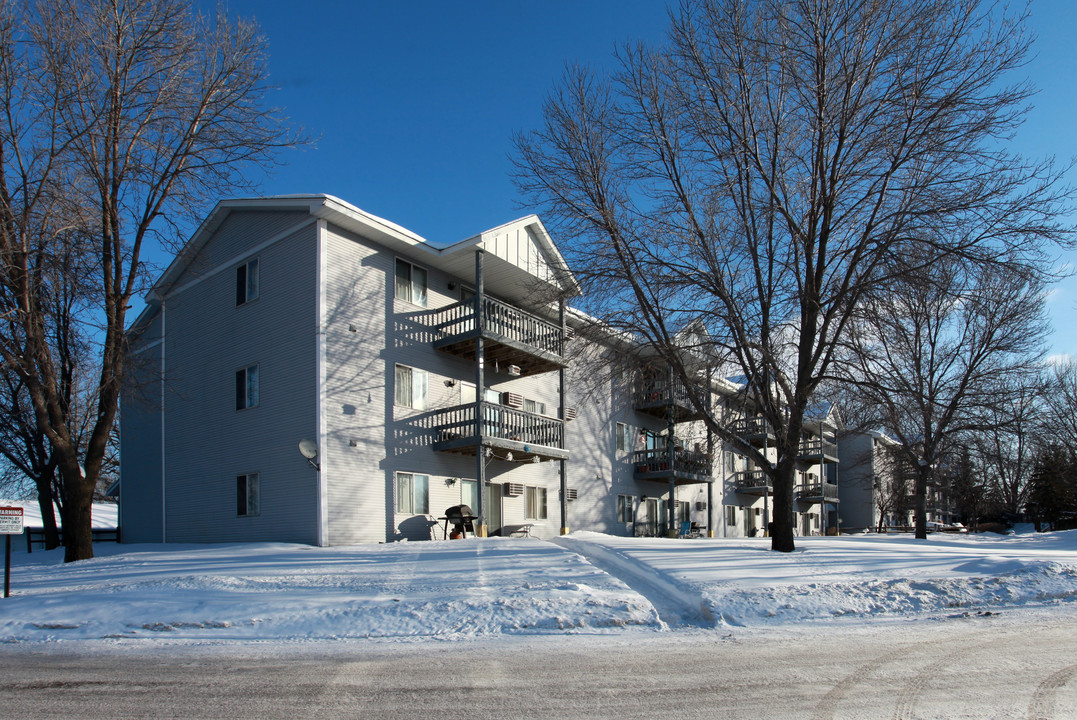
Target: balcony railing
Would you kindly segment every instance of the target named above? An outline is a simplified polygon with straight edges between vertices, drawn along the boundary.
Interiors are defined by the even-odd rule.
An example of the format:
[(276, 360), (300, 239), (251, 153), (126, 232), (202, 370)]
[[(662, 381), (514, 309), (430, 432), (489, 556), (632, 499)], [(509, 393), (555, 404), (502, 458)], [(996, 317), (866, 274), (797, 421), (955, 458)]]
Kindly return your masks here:
[(836, 463), (838, 460), (838, 447), (835, 443), (817, 438), (802, 440), (799, 448), (798, 457), (802, 460), (829, 463)]
[(476, 454), (480, 447), (495, 448), (511, 452), (515, 460), (546, 460), (568, 458), (568, 453), (564, 448), (564, 424), (561, 420), (488, 402), (481, 402), (481, 415), (477, 421), (475, 404), (460, 405), (432, 412), (422, 418), (421, 425), (431, 431), (435, 439), (432, 445), (434, 450), (463, 454)]
[(802, 502), (829, 503), (838, 502), (838, 487), (835, 483), (812, 483), (799, 485), (796, 489), (796, 498)]
[(671, 459), (670, 449), (665, 448), (635, 451), (632, 456), (635, 478), (641, 480), (660, 480), (689, 483), (713, 482), (712, 469), (713, 459), (705, 453), (682, 450), (673, 450)]
[[(495, 363), (518, 366), (522, 375), (544, 372), (564, 366), (564, 335), (560, 326), (513, 306), (485, 295), (481, 300), (482, 316), (482, 337), (488, 341), (485, 350), (488, 369)], [(434, 311), (429, 316), (431, 325), (436, 332), (435, 347), (449, 353), (474, 359), (475, 350), (473, 340), (480, 335), (476, 307), (479, 299), (473, 298)]]
[(764, 418), (760, 417), (752, 417), (733, 421), (729, 426), (729, 431), (748, 442), (754, 444), (772, 443), (776, 440), (772, 430)]
[(773, 483), (771, 478), (763, 471), (755, 470), (757, 471), (746, 471), (735, 473), (733, 477), (734, 486), (736, 493), (761, 495), (773, 492)]
[(697, 411), (687, 388), (681, 382), (656, 381), (638, 383), (634, 395), (634, 409), (664, 419), (668, 419), (671, 411), (675, 422), (680, 422), (701, 419), (703, 414)]

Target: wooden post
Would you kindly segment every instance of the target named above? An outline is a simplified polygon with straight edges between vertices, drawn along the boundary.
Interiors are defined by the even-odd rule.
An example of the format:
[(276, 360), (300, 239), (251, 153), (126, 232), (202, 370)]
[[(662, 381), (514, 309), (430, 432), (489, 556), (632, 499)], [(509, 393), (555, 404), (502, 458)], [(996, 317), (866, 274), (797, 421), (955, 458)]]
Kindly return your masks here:
[(479, 507), (472, 510), (478, 515), (475, 531), (476, 537), (487, 537), (486, 496), (486, 461), (484, 440), (483, 405), (485, 398), (484, 344), (483, 334), (484, 320), (483, 249), (477, 247), (475, 257), (475, 326), (477, 330), (475, 350), (476, 354), (475, 377), (476, 396), (475, 401), (475, 431), (479, 442), (476, 454), (476, 475)]
[[(562, 458), (559, 462), (560, 486), (560, 535), (566, 535), (570, 532), (568, 518), (567, 481), (567, 461)], [(560, 417), (562, 425), (562, 445), (567, 447), (566, 396), (566, 368), (562, 365), (559, 370), (559, 387)], [(564, 361), (566, 328), (565, 299), (561, 297), (559, 303), (559, 318), (561, 330), (560, 352)]]

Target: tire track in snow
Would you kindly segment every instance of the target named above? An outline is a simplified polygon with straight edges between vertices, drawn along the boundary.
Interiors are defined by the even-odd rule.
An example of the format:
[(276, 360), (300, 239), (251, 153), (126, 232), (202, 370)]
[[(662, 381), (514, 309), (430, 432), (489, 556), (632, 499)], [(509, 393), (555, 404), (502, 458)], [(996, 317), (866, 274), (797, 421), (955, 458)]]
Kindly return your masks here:
[(678, 584), (675, 580), (613, 549), (599, 544), (560, 536), (550, 541), (580, 555), (597, 568), (618, 579), (651, 603), (659, 617), (664, 629), (670, 626), (690, 626), (709, 627), (715, 624), (714, 618), (699, 592)]
[(1077, 676), (1077, 665), (1072, 665), (1054, 673), (1040, 683), (1035, 692), (1029, 706), (1028, 715), (1028, 720), (1052, 720), (1055, 716), (1055, 697), (1060, 689)]

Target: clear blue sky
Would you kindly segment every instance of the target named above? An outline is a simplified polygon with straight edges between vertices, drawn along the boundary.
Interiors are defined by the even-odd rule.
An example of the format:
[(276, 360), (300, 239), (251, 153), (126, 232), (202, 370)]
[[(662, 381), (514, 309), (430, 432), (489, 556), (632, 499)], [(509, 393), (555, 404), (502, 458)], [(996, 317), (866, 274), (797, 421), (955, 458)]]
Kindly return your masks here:
[[(659, 41), (667, 25), (665, 4), (658, 0), (547, 0), (527, 3), (483, 0), (366, 2), (327, 0), (311, 5), (261, 0), (229, 0), (231, 14), (257, 19), (270, 44), (272, 82), (280, 88), (272, 100), (318, 139), (315, 148), (286, 153), (284, 165), (261, 185), (265, 194), (329, 193), (410, 229), (432, 241), (456, 241), (530, 212), (520, 201), (509, 174), (512, 133), (540, 126), (542, 100), (568, 62), (612, 66), (612, 51), (624, 40)], [(1038, 38), (1027, 74), (1040, 90), (1030, 117), (1016, 140), (1022, 152), (1038, 156), (1052, 154), (1064, 162), (1077, 155), (1077, 0), (1032, 0), (1032, 28)], [(1052, 352), (1077, 355), (1077, 281), (1071, 279), (1056, 287), (1048, 304), (1056, 330)], [(1069, 261), (1077, 265), (1077, 253), (1070, 253)]]

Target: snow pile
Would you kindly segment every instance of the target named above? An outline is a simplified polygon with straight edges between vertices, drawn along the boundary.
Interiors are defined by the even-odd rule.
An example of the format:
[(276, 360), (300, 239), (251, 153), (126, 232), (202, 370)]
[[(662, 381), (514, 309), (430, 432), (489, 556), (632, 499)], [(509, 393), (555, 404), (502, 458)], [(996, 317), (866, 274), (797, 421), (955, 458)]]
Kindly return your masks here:
[(788, 554), (770, 552), (768, 539), (677, 540), (618, 538), (590, 533), (578, 533), (576, 547), (586, 555), (606, 560), (614, 552), (625, 565), (647, 565), (664, 584), (695, 596), (707, 615), (724, 625), (743, 626), (810, 622), (838, 617), (905, 616), (913, 614), (982, 612), (1025, 605), (1043, 606), (1077, 599), (1077, 532), (1002, 537), (995, 535), (951, 536), (932, 535), (926, 542), (907, 536), (853, 536), (797, 539), (798, 551)]
[(18, 553), (12, 581), (13, 596), (0, 602), (0, 642), (61, 641), (72, 639), (163, 637), (191, 640), (304, 640), (308, 639), (454, 637), (495, 634), (575, 631), (604, 632), (630, 625), (656, 625), (654, 608), (636, 593), (575, 555), (551, 544), (530, 540), (493, 539), (324, 548), (288, 544), (194, 545), (96, 545), (100, 557), (64, 566), (61, 551)]
[(907, 536), (853, 536), (797, 539), (797, 553), (771, 553), (768, 539), (664, 539), (620, 538), (584, 532), (547, 542), (530, 539), (494, 539), (320, 548), (301, 545), (264, 543), (221, 545), (96, 545), (97, 559), (64, 565), (61, 551), (14, 553), (11, 599), (0, 600), (0, 643), (32, 643), (106, 639), (105, 644), (165, 640), (190, 645), (240, 642), (289, 643), (335, 639), (451, 639), (530, 634), (610, 634), (632, 629), (655, 633), (685, 627), (704, 632), (727, 627), (772, 628), (839, 619), (844, 623), (893, 618), (948, 618), (1057, 607), (1069, 612), (1077, 598), (1077, 531), (1016, 536), (934, 536), (923, 542)]
[[(118, 525), (118, 505), (114, 503), (93, 503), (92, 508), (92, 527), (99, 529), (115, 529)], [(23, 524), (25, 528), (39, 528), (43, 526), (41, 515), (40, 505), (36, 500), (22, 501), (0, 500), (0, 506), (9, 507), (22, 507), (24, 512), (23, 517)], [(54, 504), (54, 515), (58, 526), (62, 525), (59, 509)]]

